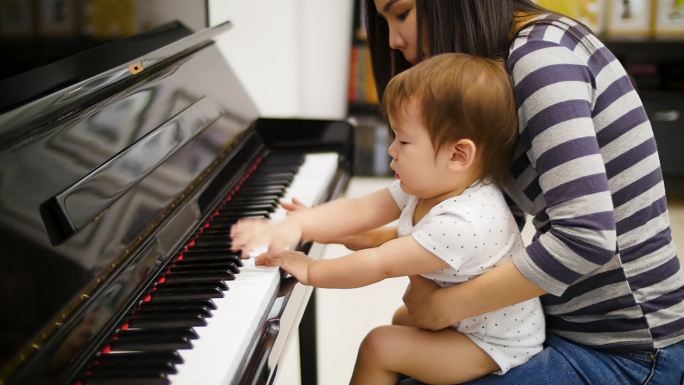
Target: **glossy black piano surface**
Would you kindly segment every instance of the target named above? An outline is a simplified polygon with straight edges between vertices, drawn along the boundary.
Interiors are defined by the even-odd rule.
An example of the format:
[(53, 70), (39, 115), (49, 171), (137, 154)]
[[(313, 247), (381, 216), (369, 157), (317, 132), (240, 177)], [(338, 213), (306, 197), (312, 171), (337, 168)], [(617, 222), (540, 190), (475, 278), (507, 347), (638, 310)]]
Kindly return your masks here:
[[(351, 171), (352, 129), (346, 122), (335, 121), (259, 118), (259, 112), (211, 39), (230, 27), (226, 24), (192, 35), (174, 30), (168, 39), (134, 39), (99, 47), (108, 59), (102, 72), (74, 78), (61, 89), (53, 77), (42, 83), (38, 74), (31, 93), (15, 92), (19, 96), (2, 105), (0, 121), (0, 384), (87, 383), (93, 362), (104, 347), (111, 350), (114, 333), (118, 344), (134, 344), (151, 337), (176, 347), (194, 338), (188, 325), (201, 326), (203, 315), (211, 310), (211, 295), (199, 295), (194, 302), (180, 306), (178, 301), (158, 301), (140, 310), (153, 285), (173, 281), (159, 290), (173, 295), (228, 289), (231, 274), (239, 273), (239, 261), (226, 253), (216, 260), (187, 268), (177, 257), (220, 207), (226, 217), (245, 215), (237, 204), (225, 205), (226, 194), (236, 194), (240, 183), (254, 188), (241, 193), (253, 200), (249, 209), (273, 205), (256, 196), (254, 185), (268, 196), (287, 186), (287, 178), (279, 180), (282, 175), (295, 172), (302, 153), (329, 151), (340, 153), (339, 171), (329, 195), (338, 193)], [(122, 324), (150, 322), (172, 312), (188, 315), (169, 329), (140, 336), (133, 331), (120, 330)], [(162, 348), (145, 358), (158, 367), (174, 360), (172, 349)], [(98, 60), (97, 51), (67, 59), (62, 65), (76, 66)], [(146, 42), (145, 51), (130, 59), (136, 40)], [(211, 240), (220, 240), (224, 229), (214, 226)], [(258, 185), (259, 178), (280, 183), (280, 187)], [(16, 79), (0, 81), (0, 87), (19, 86)]]

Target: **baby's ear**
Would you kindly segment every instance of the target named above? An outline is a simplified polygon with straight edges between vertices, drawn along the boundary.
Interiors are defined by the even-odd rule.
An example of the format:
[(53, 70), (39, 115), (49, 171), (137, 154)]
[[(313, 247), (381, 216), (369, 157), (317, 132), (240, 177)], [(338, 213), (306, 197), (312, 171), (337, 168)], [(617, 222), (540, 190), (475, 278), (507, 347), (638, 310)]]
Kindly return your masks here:
[(477, 147), (473, 141), (469, 139), (460, 139), (460, 140), (453, 142), (448, 145), (449, 152), (449, 169), (452, 171), (462, 171), (471, 167), (475, 162), (477, 155)]

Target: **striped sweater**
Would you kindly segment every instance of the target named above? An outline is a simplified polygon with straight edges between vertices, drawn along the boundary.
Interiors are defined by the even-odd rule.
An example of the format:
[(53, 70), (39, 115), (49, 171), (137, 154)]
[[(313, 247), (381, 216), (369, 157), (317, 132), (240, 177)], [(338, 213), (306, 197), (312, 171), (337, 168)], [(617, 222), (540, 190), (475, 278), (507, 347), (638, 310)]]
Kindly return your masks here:
[(511, 45), (507, 66), (513, 80), (518, 109), (520, 137), (513, 165), (511, 182), (505, 189), (516, 205), (532, 216), (536, 231), (533, 242), (522, 252), (514, 257), (515, 264), (523, 274), (550, 294), (542, 296), (549, 332), (583, 344), (610, 350), (648, 350), (666, 346), (684, 339), (684, 278), (671, 235), (665, 192), (656, 145), (651, 126), (642, 104), (624, 69), (609, 50), (587, 29), (570, 19), (555, 15), (542, 18), (519, 33)]

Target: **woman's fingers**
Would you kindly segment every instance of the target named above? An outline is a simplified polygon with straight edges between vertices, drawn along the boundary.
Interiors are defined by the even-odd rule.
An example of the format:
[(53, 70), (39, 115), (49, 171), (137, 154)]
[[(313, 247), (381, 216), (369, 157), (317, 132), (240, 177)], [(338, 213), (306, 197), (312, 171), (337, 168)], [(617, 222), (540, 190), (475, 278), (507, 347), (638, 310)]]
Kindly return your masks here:
[(446, 326), (440, 323), (442, 318), (440, 314), (436, 314), (434, 307), (431, 306), (430, 296), (434, 294), (439, 288), (437, 284), (430, 280), (419, 276), (409, 276), (410, 282), (404, 294), (402, 299), (417, 327), (429, 330), (439, 330), (449, 325), (447, 321)]

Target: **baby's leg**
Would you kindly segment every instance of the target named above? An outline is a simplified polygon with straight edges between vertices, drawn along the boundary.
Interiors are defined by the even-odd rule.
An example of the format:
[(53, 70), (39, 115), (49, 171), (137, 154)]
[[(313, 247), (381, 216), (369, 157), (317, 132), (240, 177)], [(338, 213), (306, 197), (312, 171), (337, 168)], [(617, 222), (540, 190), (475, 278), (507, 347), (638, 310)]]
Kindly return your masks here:
[(409, 316), (407, 307), (405, 305), (401, 305), (395, 312), (392, 319), (392, 325), (411, 326), (415, 326), (411, 319), (411, 317)]
[(365, 384), (380, 385), (384, 384), (393, 385), (397, 382), (399, 373), (403, 374), (425, 383), (436, 384), (453, 384), (466, 382), (483, 376), (499, 369), (495, 362), (466, 336), (452, 329), (446, 329), (434, 332), (406, 326), (388, 325), (373, 329), (363, 341), (359, 351), (351, 383), (355, 385)]

